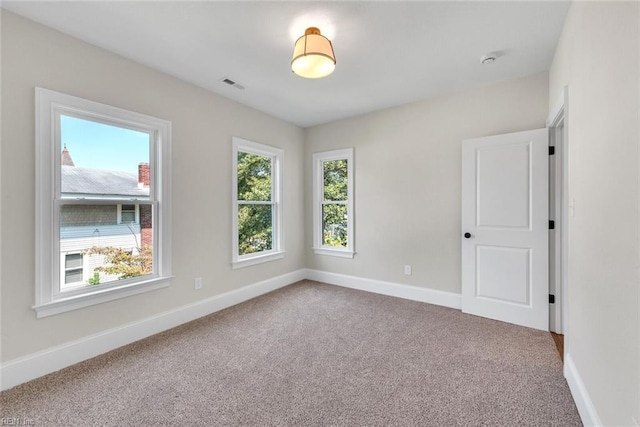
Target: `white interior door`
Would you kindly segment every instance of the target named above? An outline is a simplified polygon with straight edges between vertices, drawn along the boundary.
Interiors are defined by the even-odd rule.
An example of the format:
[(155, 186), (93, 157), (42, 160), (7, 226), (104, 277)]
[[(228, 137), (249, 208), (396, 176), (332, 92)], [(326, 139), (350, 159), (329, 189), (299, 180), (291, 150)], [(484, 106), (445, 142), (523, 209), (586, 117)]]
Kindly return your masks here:
[(540, 129), (462, 141), (462, 311), (467, 313), (548, 331), (549, 324), (548, 289), (548, 129)]

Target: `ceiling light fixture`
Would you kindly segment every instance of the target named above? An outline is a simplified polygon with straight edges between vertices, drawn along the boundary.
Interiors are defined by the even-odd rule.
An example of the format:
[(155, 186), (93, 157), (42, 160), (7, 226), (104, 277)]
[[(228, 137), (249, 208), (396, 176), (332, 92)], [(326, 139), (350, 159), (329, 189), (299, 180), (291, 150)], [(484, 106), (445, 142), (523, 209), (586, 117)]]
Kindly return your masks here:
[(336, 60), (331, 41), (321, 35), (320, 30), (315, 27), (310, 27), (305, 30), (305, 35), (299, 38), (295, 44), (291, 66), (293, 72), (301, 77), (310, 78), (321, 78), (330, 75), (335, 69)]

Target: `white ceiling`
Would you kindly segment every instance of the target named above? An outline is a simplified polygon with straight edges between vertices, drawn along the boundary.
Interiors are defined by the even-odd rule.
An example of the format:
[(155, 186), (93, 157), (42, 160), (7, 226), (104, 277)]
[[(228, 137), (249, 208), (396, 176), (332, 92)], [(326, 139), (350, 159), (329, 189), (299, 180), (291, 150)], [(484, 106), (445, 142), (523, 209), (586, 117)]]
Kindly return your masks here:
[[(218, 1), (130, 2), (103, 1), (55, 2), (2, 1), (3, 8), (148, 66), (300, 126), (307, 127), (410, 102), (533, 74), (549, 69), (568, 7), (568, 2), (447, 1), (402, 2), (398, 1), (314, 2)], [(307, 26), (316, 26), (332, 40), (337, 60), (336, 72), (324, 79), (306, 80), (291, 73), (290, 62), (294, 43)], [(480, 56), (491, 51), (500, 53), (498, 60), (490, 65), (481, 65)], [(246, 87), (243, 91), (219, 81), (225, 76)]]

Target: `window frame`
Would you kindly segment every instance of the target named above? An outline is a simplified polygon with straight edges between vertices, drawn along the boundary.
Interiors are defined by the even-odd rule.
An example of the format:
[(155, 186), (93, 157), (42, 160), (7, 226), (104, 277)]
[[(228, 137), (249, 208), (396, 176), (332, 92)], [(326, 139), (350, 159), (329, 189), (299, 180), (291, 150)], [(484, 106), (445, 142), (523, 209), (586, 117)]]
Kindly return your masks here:
[[(284, 149), (258, 143), (237, 137), (232, 137), (232, 264), (233, 269), (246, 267), (283, 258), (285, 253), (284, 246), (283, 215), (283, 181), (282, 176), (284, 168)], [(238, 217), (239, 206), (243, 201), (238, 200), (238, 152), (247, 153), (272, 158), (271, 182), (272, 188), (271, 194), (272, 216), (272, 246), (271, 250), (242, 255), (239, 255), (239, 240)], [(264, 202), (255, 204), (266, 204)]]
[[(171, 277), (171, 171), (170, 152), (171, 122), (157, 118), (43, 88), (35, 87), (35, 112), (36, 134), (35, 140), (36, 186), (35, 262), (36, 274), (34, 309), (38, 318), (49, 316), (169, 286)], [(85, 204), (95, 204), (151, 204), (154, 217), (153, 237), (154, 247), (153, 262), (154, 270), (152, 274), (87, 288), (61, 292), (60, 233), (60, 211), (62, 205)], [(61, 154), (60, 116), (69, 116), (148, 133), (150, 137), (150, 178), (151, 182), (149, 199), (132, 200), (112, 198), (90, 199), (61, 197)]]
[[(313, 167), (313, 250), (315, 254), (333, 256), (347, 258), (351, 258), (355, 257), (354, 210), (353, 196), (354, 192), (354, 152), (353, 148), (342, 149), (315, 153), (312, 155)], [(324, 163), (328, 161), (334, 161), (336, 160), (347, 160), (347, 199), (345, 203), (347, 210), (347, 246), (343, 248), (323, 244), (323, 231), (322, 216), (324, 201)]]

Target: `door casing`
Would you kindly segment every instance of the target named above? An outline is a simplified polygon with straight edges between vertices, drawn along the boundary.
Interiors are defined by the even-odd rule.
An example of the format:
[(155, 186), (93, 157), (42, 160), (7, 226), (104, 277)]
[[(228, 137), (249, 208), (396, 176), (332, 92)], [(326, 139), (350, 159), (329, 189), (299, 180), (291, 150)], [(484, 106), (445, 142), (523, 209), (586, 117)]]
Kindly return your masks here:
[(565, 353), (567, 353), (568, 345), (568, 287), (569, 269), (568, 265), (569, 249), (569, 217), (573, 215), (574, 206), (569, 191), (569, 151), (568, 128), (568, 88), (566, 85), (550, 112), (546, 124), (550, 132), (550, 145), (555, 147), (556, 153), (554, 161), (554, 180), (550, 181), (556, 196), (550, 200), (550, 217), (556, 221), (556, 228), (550, 240), (555, 256), (554, 262), (550, 264), (550, 288), (550, 292), (555, 294), (555, 304), (550, 304), (550, 331), (565, 335), (564, 342)]

